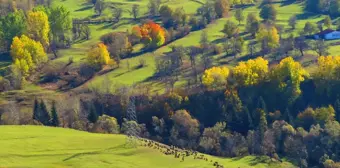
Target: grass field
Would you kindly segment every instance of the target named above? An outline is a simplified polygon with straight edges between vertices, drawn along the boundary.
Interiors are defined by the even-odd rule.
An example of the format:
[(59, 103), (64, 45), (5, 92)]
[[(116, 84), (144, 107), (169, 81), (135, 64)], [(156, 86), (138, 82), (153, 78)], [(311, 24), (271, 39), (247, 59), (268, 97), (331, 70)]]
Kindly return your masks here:
[[(154, 91), (160, 92), (164, 91), (164, 83), (154, 80), (150, 80), (155, 72), (155, 58), (160, 57), (170, 50), (170, 46), (175, 45), (191, 46), (198, 45), (202, 31), (207, 31), (209, 40), (212, 43), (222, 45), (224, 41), (224, 35), (221, 31), (226, 21), (229, 19), (237, 22), (233, 16), (234, 11), (232, 10), (227, 18), (219, 19), (210, 24), (203, 30), (192, 32), (188, 35), (169, 44), (161, 47), (152, 53), (144, 53), (133, 58), (123, 59), (120, 67), (104, 75), (98, 76), (92, 79), (81, 88), (91, 87), (100, 90), (104, 79), (108, 78), (112, 83), (116, 83), (129, 85), (133, 84), (146, 85), (152, 85)], [(145, 17), (147, 12), (149, 0), (105, 0), (111, 6), (118, 7), (123, 9), (123, 17), (120, 22), (114, 25), (106, 23), (102, 24), (90, 25), (91, 33), (91, 39), (86, 41), (76, 41), (71, 48), (59, 51), (59, 57), (49, 62), (48, 66), (55, 67), (64, 67), (72, 57), (74, 62), (70, 67), (76, 70), (84, 62), (88, 51), (92, 46), (99, 42), (102, 35), (111, 32), (130, 31), (133, 26), (140, 23), (133, 20), (129, 12), (134, 4), (140, 5), (140, 17)], [(276, 23), (284, 26), (285, 30), (283, 37), (287, 36), (293, 33), (297, 35), (303, 28), (305, 23), (308, 21), (316, 23), (321, 21), (324, 17), (323, 15), (315, 15), (307, 13), (303, 10), (304, 6), (302, 3), (297, 3), (275, 2), (278, 11)], [(58, 6), (62, 5), (68, 9), (71, 13), (71, 18), (89, 18), (93, 19), (112, 18), (112, 9), (107, 7), (101, 16), (96, 16), (93, 5), (89, 4), (87, 0), (53, 0), (53, 6)], [(196, 11), (205, 1), (203, 0), (175, 0), (167, 1), (163, 0), (162, 5), (166, 4), (174, 8), (179, 7), (183, 7), (187, 14), (194, 15)], [(245, 45), (244, 51), (238, 59), (234, 59), (231, 57), (227, 57), (223, 54), (219, 55), (213, 57), (213, 64), (218, 66), (222, 65), (231, 67), (236, 65), (242, 56), (247, 55), (247, 50)], [(243, 9), (245, 17), (249, 13), (260, 13), (260, 5), (255, 5)], [(288, 19), (295, 14), (298, 20), (295, 30), (291, 30), (288, 24)], [(188, 79), (183, 71), (180, 78), (175, 84), (176, 87), (180, 87), (186, 84)], [(330, 55), (338, 55), (340, 48), (339, 46), (330, 46)], [(139, 69), (134, 69), (139, 63), (140, 59), (146, 60), (146, 66)], [(245, 29), (245, 20), (238, 26), (242, 33)], [(315, 57), (301, 59), (303, 63), (317, 59)], [(308, 70), (313, 70), (314, 64), (306, 64), (305, 68)], [(8, 62), (4, 63), (0, 62), (0, 75), (3, 67), (8, 66)], [(140, 51), (140, 46), (134, 48), (134, 52)], [(128, 62), (130, 66), (130, 71), (127, 67)], [(313, 51), (306, 52), (315, 54)], [(338, 41), (330, 41), (333, 43)], [(334, 21), (338, 18), (334, 18)]]
[[(95, 134), (68, 129), (36, 126), (0, 126), (0, 167), (11, 168), (17, 167), (34, 168), (44, 168), (49, 167), (53, 168), (76, 167), (80, 168), (85, 167), (91, 168), (100, 167), (127, 168), (213, 168), (212, 163), (201, 160), (195, 160), (188, 156), (183, 163), (180, 159), (176, 159), (171, 155), (167, 156), (156, 150), (144, 147), (138, 147), (137, 149), (125, 148), (125, 136), (121, 135)], [(260, 163), (261, 159), (253, 156), (249, 156), (242, 158), (221, 158), (206, 156), (210, 159), (217, 161), (222, 164), (227, 168), (263, 168), (272, 167), (278, 168), (280, 167), (289, 168), (294, 166), (287, 162), (281, 164), (275, 163)]]

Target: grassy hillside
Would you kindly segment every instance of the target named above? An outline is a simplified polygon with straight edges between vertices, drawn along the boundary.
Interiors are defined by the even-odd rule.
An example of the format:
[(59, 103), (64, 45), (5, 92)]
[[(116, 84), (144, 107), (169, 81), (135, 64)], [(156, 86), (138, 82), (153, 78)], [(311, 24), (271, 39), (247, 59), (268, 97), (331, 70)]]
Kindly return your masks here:
[[(164, 155), (157, 150), (144, 147), (139, 147), (136, 149), (125, 148), (125, 136), (121, 135), (95, 134), (73, 130), (60, 128), (54, 128), (35, 126), (0, 126), (0, 167), (32, 167), (36, 168), (43, 167), (92, 167), (137, 168), (194, 168), (213, 168), (212, 163), (201, 160), (195, 160), (191, 157), (187, 157), (184, 162), (175, 158), (171, 155)], [(262, 159), (251, 156), (241, 158), (225, 159), (208, 156), (208, 158), (218, 162), (228, 168), (251, 168), (282, 167), (288, 168), (293, 166), (286, 162), (281, 164), (275, 163), (268, 164), (264, 163), (260, 163)]]
[[(187, 36), (171, 43), (158, 49), (152, 53), (146, 53), (136, 57), (122, 60), (121, 66), (117, 69), (104, 75), (95, 77), (89, 83), (85, 88), (89, 86), (101, 90), (101, 85), (104, 81), (106, 75), (112, 83), (131, 84), (144, 84), (152, 86), (154, 91), (164, 91), (164, 84), (156, 80), (149, 80), (153, 75), (155, 71), (154, 60), (155, 57), (160, 57), (165, 53), (169, 51), (171, 45), (178, 45), (189, 46), (198, 45), (201, 34), (204, 30), (208, 32), (209, 40), (214, 44), (223, 45), (224, 39), (222, 30), (226, 20), (230, 19), (237, 22), (233, 16), (234, 11), (231, 11), (229, 17), (217, 20), (209, 25), (206, 29), (198, 31), (192, 32)], [(106, 0), (113, 6), (123, 8), (123, 19), (116, 25), (107, 24), (91, 25), (92, 37), (89, 41), (84, 41), (76, 43), (71, 48), (60, 52), (61, 57), (51, 62), (51, 64), (57, 63), (66, 64), (70, 56), (73, 57), (76, 63), (72, 66), (76, 66), (85, 60), (86, 53), (90, 47), (99, 41), (100, 36), (108, 32), (114, 32), (130, 30), (132, 26), (139, 23), (134, 21), (129, 14), (133, 4), (139, 4), (141, 9), (140, 16), (142, 17), (146, 15), (147, 10), (148, 0), (135, 1), (125, 0)], [(283, 36), (287, 36), (292, 33), (297, 34), (303, 29), (304, 24), (308, 21), (317, 23), (322, 20), (325, 16), (306, 13), (303, 9), (305, 4), (301, 3), (294, 3), (278, 2), (274, 4), (278, 8), (277, 24), (284, 26), (285, 30)], [(95, 14), (93, 7), (84, 0), (74, 0), (76, 1), (67, 0), (63, 1), (59, 0), (55, 0), (53, 5), (63, 5), (71, 11), (73, 18), (93, 18)], [(163, 1), (162, 5), (168, 4), (172, 7), (183, 7), (187, 14), (195, 14), (197, 8), (201, 6), (204, 1), (182, 0), (174, 0), (170, 1)], [(231, 57), (226, 57), (222, 54), (214, 57), (213, 61), (214, 65), (223, 65), (232, 66), (236, 65), (239, 60)], [(260, 8), (259, 4), (254, 6), (248, 7), (243, 10), (245, 16), (249, 13), (260, 13)], [(140, 59), (145, 59), (147, 66), (140, 69), (136, 69), (128, 70), (127, 66), (127, 62), (133, 67), (137, 66)], [(297, 16), (298, 22), (295, 30), (291, 30), (288, 24), (288, 20), (293, 15)], [(187, 78), (183, 71), (182, 75), (174, 86), (186, 85)], [(106, 18), (112, 16), (112, 12), (107, 8), (99, 18)], [(338, 46), (333, 46), (329, 48), (332, 55), (337, 55)], [(241, 32), (245, 31), (245, 21), (239, 25)], [(301, 60), (302, 63), (317, 59), (313, 57)], [(247, 55), (247, 50), (245, 45), (244, 51), (240, 57)], [(312, 66), (309, 65), (304, 68), (312, 70)], [(140, 48), (136, 47), (134, 52), (138, 52)], [(312, 50), (308, 53), (314, 53)]]

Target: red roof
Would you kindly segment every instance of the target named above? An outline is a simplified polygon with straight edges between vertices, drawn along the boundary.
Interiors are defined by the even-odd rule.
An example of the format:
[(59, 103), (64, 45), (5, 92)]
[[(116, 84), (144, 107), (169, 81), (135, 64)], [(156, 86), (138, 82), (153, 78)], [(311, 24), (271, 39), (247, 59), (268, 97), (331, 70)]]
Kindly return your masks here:
[(317, 35), (321, 36), (334, 32), (335, 30), (330, 29), (326, 29), (316, 34)]

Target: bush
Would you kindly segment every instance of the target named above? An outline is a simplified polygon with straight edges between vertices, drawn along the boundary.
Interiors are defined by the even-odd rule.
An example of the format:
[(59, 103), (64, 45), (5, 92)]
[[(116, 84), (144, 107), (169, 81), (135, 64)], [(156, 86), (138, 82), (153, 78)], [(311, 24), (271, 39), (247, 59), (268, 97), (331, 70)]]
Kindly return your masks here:
[(92, 76), (96, 73), (96, 69), (91, 66), (87, 64), (82, 64), (80, 67), (79, 74), (83, 77), (84, 77), (88, 78)]
[(146, 62), (145, 59), (141, 59), (143, 58), (139, 59), (139, 63), (137, 67), (137, 69), (142, 68), (146, 66)]
[(116, 118), (105, 115), (103, 115), (99, 117), (97, 121), (93, 126), (92, 131), (95, 132), (101, 133), (118, 134), (120, 132), (120, 128), (116, 119)]
[(212, 46), (213, 48), (213, 54), (217, 55), (223, 53), (223, 47), (218, 45), (214, 45)]

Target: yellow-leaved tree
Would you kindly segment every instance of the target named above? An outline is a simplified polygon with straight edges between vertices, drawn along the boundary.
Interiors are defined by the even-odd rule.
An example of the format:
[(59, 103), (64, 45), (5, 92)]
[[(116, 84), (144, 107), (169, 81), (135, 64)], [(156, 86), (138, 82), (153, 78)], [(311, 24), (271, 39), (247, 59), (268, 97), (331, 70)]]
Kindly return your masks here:
[(239, 62), (239, 64), (235, 67), (233, 69), (233, 74), (238, 84), (242, 86), (248, 86), (255, 85), (259, 83), (264, 80), (268, 72), (268, 61), (262, 58), (263, 57), (257, 57), (259, 58), (249, 60), (245, 62)]
[(271, 80), (276, 81), (280, 89), (285, 90), (291, 92), (292, 96), (298, 96), (301, 92), (300, 87), (300, 83), (305, 80), (305, 78), (309, 76), (308, 72), (302, 67), (300, 63), (295, 61), (292, 57), (287, 57), (280, 61), (279, 65), (276, 66), (271, 72)]
[(269, 51), (273, 49), (278, 47), (279, 46), (280, 38), (277, 30), (274, 26), (269, 28), (262, 26), (259, 30), (256, 35), (256, 38), (259, 43), (261, 43), (262, 50), (269, 50)]
[(314, 77), (314, 81), (319, 92), (323, 92), (330, 93), (332, 88), (332, 87), (329, 86), (334, 86), (337, 84), (332, 82), (336, 82), (340, 80), (340, 57), (336, 56), (335, 57), (331, 56), (320, 56), (318, 59), (318, 66), (316, 71), (313, 76)]
[(205, 71), (202, 77), (202, 82), (206, 87), (214, 89), (218, 88), (225, 85), (227, 83), (227, 79), (229, 75), (229, 69), (226, 67), (212, 67), (212, 68), (205, 70)]
[(96, 47), (91, 49), (88, 54), (87, 60), (90, 65), (97, 68), (100, 68), (105, 65), (114, 65), (116, 64), (114, 60), (110, 59), (110, 55), (107, 49), (106, 45), (102, 44), (104, 43), (99, 43)]
[(24, 77), (27, 77), (35, 68), (48, 60), (48, 58), (41, 43), (37, 41), (35, 41), (24, 35), (23, 34), (20, 38), (18, 37), (14, 37), (13, 40), (11, 47), (11, 51), (10, 51), (14, 64), (20, 71)]
[(27, 32), (30, 38), (35, 39), (33, 40), (39, 41), (43, 45), (45, 49), (49, 46), (49, 36), (50, 28), (47, 14), (46, 13), (42, 11), (38, 11), (34, 12), (33, 11), (29, 11), (27, 17)]

